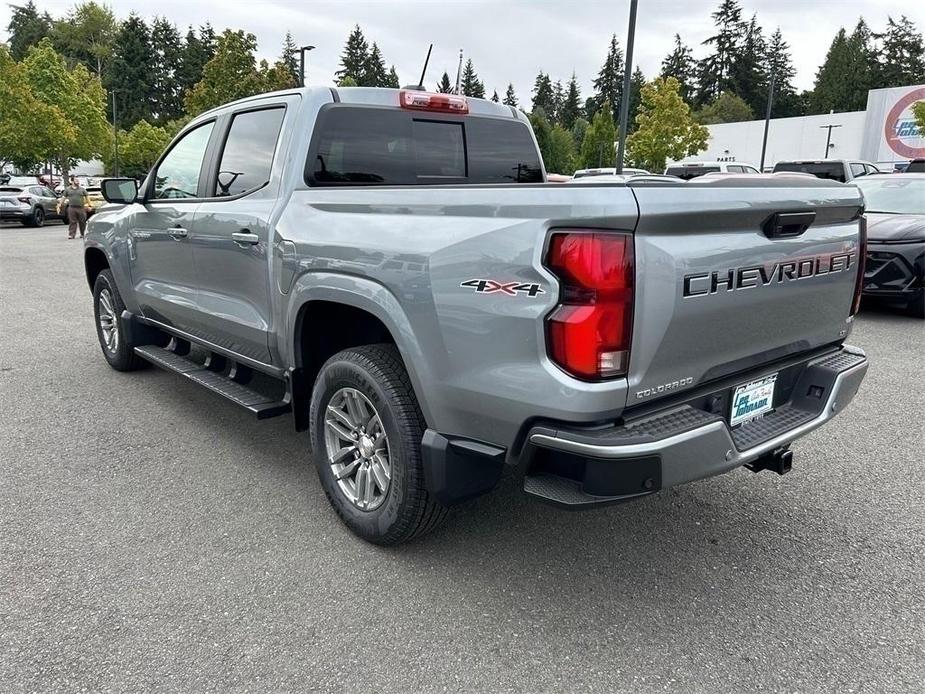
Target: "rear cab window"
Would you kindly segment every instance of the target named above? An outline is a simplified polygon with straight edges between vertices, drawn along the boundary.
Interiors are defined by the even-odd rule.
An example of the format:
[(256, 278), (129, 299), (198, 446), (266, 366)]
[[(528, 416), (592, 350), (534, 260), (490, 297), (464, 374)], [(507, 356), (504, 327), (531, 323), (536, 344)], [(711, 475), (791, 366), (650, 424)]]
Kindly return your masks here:
[(415, 112), (400, 109), (348, 104), (328, 104), (322, 108), (316, 123), (305, 169), (305, 181), (312, 186), (483, 184), (518, 183), (541, 183), (544, 179), (539, 155), (527, 124), (512, 118)]
[(259, 189), (269, 183), (273, 159), (285, 111), (284, 105), (234, 113), (221, 155), (214, 189), (209, 194), (213, 197), (226, 197), (240, 195)]
[(684, 180), (689, 180), (703, 175), (709, 173), (721, 172), (719, 166), (701, 166), (679, 165), (666, 168), (666, 175), (675, 176)]
[(801, 172), (811, 174), (819, 178), (844, 182), (846, 181), (844, 166), (841, 162), (781, 162), (774, 166), (774, 172)]

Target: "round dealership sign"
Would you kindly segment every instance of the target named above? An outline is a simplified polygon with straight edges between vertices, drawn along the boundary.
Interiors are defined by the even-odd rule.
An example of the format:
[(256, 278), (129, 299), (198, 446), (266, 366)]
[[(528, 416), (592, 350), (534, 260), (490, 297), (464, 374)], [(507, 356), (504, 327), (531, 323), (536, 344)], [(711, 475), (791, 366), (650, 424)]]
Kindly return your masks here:
[(884, 124), (884, 136), (889, 147), (896, 153), (903, 157), (911, 159), (925, 157), (925, 132), (920, 132), (912, 112), (912, 107), (916, 102), (925, 100), (925, 88), (917, 88), (900, 97), (890, 110)]

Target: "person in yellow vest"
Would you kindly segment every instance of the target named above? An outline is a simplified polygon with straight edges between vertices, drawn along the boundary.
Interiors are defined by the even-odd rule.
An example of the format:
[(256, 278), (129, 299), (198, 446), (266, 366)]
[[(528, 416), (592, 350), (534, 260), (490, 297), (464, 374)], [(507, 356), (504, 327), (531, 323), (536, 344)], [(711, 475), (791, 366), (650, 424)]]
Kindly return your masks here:
[(79, 183), (76, 177), (72, 175), (69, 185), (65, 189), (58, 206), (59, 214), (66, 205), (67, 210), (68, 230), (68, 239), (74, 239), (78, 228), (82, 239), (85, 235), (87, 220), (87, 209), (89, 202), (86, 190)]

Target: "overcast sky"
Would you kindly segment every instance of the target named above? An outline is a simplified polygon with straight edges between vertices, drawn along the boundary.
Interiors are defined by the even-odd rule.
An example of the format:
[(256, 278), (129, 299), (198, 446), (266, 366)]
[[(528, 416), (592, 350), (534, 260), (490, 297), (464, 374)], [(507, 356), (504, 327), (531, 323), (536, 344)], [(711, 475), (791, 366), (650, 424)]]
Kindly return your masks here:
[[(471, 57), (490, 97), (493, 88), (502, 95), (511, 81), (521, 101), (528, 100), (536, 74), (540, 69), (565, 83), (574, 69), (585, 97), (591, 94), (591, 84), (605, 56), (610, 35), (615, 32), (624, 49), (629, 0), (302, 0), (226, 0), (222, 2), (162, 0), (116, 0), (110, 3), (119, 19), (134, 11), (149, 19), (155, 9), (182, 28), (210, 21), (218, 32), (227, 27), (255, 33), (259, 43), (259, 58), (276, 59), (287, 28), (298, 43), (318, 46), (309, 55), (308, 82), (331, 84), (346, 37), (355, 23), (360, 25), (368, 41), (378, 43), (388, 64), (394, 64), (403, 84), (416, 82), (430, 41), (435, 45), (424, 85), (432, 87), (445, 69), (454, 80), (459, 48)], [(798, 89), (811, 88), (816, 72), (837, 29), (843, 25), (850, 29), (862, 15), (876, 32), (884, 27), (888, 16), (907, 15), (921, 32), (925, 26), (925, 0), (742, 0), (745, 16), (755, 13), (768, 35), (779, 26), (792, 49)], [(657, 72), (677, 32), (699, 58), (706, 52), (700, 44), (713, 30), (710, 15), (720, 0), (639, 0), (635, 62), (648, 78)], [(57, 17), (65, 14), (74, 1), (35, 0), (37, 6)], [(0, 25), (3, 37), (12, 12), (5, 2), (0, 8)]]

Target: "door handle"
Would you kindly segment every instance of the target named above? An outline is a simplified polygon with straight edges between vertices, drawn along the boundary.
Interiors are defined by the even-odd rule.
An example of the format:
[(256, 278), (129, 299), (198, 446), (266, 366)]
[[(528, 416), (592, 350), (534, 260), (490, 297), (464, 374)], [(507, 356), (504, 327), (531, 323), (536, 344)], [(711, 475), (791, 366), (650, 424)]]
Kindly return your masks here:
[(173, 238), (179, 240), (187, 237), (188, 233), (187, 229), (180, 227), (176, 227), (168, 229), (168, 234)]
[(246, 230), (232, 233), (232, 238), (234, 242), (244, 247), (248, 245), (256, 245), (260, 240), (258, 235)]

